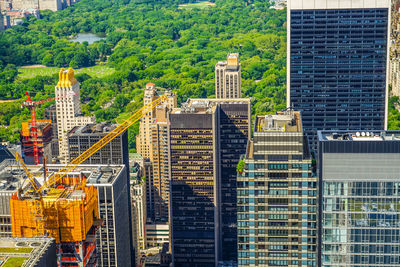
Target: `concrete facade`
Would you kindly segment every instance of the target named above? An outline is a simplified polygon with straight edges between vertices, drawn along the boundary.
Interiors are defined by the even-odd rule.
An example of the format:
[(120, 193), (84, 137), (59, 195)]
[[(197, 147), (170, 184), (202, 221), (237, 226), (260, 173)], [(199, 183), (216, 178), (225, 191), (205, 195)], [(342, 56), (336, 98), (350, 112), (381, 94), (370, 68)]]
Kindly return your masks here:
[(229, 53), (227, 56), (227, 60), (218, 62), (215, 66), (215, 95), (217, 99), (241, 98), (241, 65), (239, 62), (239, 53)]

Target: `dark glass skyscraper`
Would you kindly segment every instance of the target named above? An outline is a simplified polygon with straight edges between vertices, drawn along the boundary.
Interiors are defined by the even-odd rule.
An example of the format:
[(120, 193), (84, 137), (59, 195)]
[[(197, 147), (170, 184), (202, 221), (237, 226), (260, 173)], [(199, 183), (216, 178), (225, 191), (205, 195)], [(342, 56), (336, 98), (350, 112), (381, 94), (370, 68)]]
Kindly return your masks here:
[(237, 260), (237, 244), (236, 167), (242, 154), (246, 152), (247, 143), (250, 131), (250, 99), (191, 99), (186, 103), (182, 104), (182, 109), (173, 109), (169, 115), (168, 127), (169, 131), (170, 195), (170, 215), (172, 256), (175, 267), (187, 266), (196, 267), (213, 267), (219, 265), (233, 265)]
[(302, 111), (304, 131), (309, 138), (312, 149), (316, 150), (316, 130), (380, 130), (386, 128), (387, 110), (387, 74), (389, 9), (390, 1), (386, 0), (373, 1), (365, 0), (321, 0), (317, 1), (299, 0), (288, 0), (288, 31), (287, 102), (289, 106)]

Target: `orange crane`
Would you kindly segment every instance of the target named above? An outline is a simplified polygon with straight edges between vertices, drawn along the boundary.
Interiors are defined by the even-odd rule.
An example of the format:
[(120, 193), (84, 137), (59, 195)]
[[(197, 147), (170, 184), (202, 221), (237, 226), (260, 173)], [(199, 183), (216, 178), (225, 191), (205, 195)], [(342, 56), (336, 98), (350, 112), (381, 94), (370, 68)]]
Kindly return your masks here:
[(38, 101), (33, 101), (30, 96), (28, 92), (26, 91), (27, 100), (23, 101), (22, 107), (26, 107), (30, 110), (31, 114), (31, 130), (33, 147), (34, 157), (34, 163), (35, 165), (39, 164), (39, 153), (37, 137), (37, 128), (36, 113), (35, 108), (41, 104), (49, 102), (54, 100), (64, 98), (68, 95), (59, 97), (53, 97), (46, 99)]
[[(163, 95), (157, 99), (143, 107), (109, 133), (88, 149), (80, 155), (74, 159), (67, 165), (49, 177), (40, 185), (25, 165), (21, 157), (17, 156), (16, 158), (20, 163), (24, 170), (29, 180), (29, 183), (19, 190), (18, 198), (26, 198), (35, 199), (37, 208), (34, 210), (37, 221), (45, 221), (47, 212), (43, 205), (42, 195), (43, 191), (53, 186), (66, 175), (73, 170), (91, 156), (106, 145), (115, 138), (125, 131), (136, 122), (141, 119), (144, 115), (152, 110), (157, 106), (167, 100), (167, 96)], [(37, 231), (38, 235), (42, 235), (45, 230), (41, 226)]]

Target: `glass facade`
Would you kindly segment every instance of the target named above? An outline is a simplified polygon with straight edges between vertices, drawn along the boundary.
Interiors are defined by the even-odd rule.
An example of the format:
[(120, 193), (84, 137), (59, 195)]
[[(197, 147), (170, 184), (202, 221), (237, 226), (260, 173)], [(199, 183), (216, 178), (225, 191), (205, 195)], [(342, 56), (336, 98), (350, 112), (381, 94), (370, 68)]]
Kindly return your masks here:
[(304, 130), (309, 139), (312, 149), (316, 150), (317, 139), (316, 130), (379, 130), (384, 129), (385, 115), (385, 94), (386, 90), (388, 13), (387, 8), (337, 9), (315, 10), (290, 10), (290, 48), (288, 52), (290, 63), (290, 106), (302, 112)]
[(399, 180), (388, 182), (323, 182), (323, 211), (322, 222), (323, 226), (322, 241), (322, 266), (332, 267), (337, 266), (400, 266), (400, 182)]
[(320, 267), (352, 267), (371, 266), (378, 267), (400, 266), (400, 131), (379, 131), (367, 133), (363, 132), (331, 131), (318, 131), (318, 153), (319, 193), (319, 227), (320, 231), (318, 243), (320, 248), (318, 258)]

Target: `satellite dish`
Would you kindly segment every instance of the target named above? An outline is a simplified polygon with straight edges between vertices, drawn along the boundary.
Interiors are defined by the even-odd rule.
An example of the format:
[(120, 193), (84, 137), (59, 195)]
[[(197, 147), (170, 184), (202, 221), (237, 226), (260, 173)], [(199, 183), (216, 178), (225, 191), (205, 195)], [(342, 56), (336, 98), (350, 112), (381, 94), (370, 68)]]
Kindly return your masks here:
[(361, 136), (365, 137), (364, 136), (366, 135), (365, 132), (361, 132)]
[(356, 132), (356, 136), (359, 137), (360, 136), (360, 132)]

